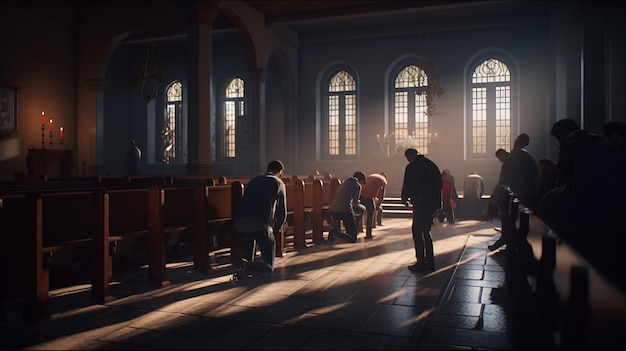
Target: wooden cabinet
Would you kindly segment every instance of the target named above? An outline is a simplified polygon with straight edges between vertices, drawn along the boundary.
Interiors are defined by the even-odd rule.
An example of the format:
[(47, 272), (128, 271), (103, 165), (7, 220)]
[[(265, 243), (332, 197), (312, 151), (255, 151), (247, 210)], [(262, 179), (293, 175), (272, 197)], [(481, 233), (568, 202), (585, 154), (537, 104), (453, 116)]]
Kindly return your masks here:
[(38, 149), (28, 149), (27, 163), (28, 177), (31, 180), (41, 180), (43, 175), (45, 175), (49, 178), (60, 177), (68, 177), (72, 176), (73, 164), (73, 150)]

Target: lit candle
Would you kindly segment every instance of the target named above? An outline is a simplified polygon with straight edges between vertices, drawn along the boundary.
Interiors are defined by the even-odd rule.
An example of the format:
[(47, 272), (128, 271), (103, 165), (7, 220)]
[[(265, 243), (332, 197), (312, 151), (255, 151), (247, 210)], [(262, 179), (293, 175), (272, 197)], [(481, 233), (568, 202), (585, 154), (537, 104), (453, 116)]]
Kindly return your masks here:
[(53, 121), (51, 118), (49, 121), (49, 129), (52, 134), (53, 128)]
[(41, 122), (42, 126), (44, 125), (45, 121), (45, 112), (41, 112)]
[(377, 136), (377, 142), (380, 143), (380, 137), (378, 133)]
[(59, 129), (59, 134), (60, 140), (63, 140), (63, 134), (64, 128), (61, 126)]

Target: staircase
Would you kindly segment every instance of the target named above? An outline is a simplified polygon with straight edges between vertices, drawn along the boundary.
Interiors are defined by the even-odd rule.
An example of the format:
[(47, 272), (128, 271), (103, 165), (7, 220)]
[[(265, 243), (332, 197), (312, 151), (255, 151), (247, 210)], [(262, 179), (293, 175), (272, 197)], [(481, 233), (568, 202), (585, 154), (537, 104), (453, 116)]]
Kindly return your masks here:
[(383, 215), (383, 223), (385, 218), (412, 218), (412, 211), (411, 207), (406, 207), (402, 204), (400, 194), (390, 194), (389, 196), (385, 196), (382, 206), (384, 210)]

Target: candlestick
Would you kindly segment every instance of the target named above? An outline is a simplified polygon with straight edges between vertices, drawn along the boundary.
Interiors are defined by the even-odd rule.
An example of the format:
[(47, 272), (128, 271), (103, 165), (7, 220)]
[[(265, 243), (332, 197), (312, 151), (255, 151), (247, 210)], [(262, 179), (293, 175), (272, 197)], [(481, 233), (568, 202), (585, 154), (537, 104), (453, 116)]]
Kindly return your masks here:
[(385, 141), (384, 145), (385, 143), (384, 149), (385, 147), (384, 153), (385, 151), (385, 157), (389, 157), (390, 156), (389, 143), (389, 139), (385, 134), (384, 136)]
[(59, 128), (60, 144), (62, 147), (63, 145), (63, 135), (64, 129), (62, 126)]
[(50, 135), (49, 133), (50, 140), (49, 145), (50, 143), (50, 148), (52, 148), (52, 144), (53, 130), (53, 121), (51, 118), (49, 121), (49, 127)]

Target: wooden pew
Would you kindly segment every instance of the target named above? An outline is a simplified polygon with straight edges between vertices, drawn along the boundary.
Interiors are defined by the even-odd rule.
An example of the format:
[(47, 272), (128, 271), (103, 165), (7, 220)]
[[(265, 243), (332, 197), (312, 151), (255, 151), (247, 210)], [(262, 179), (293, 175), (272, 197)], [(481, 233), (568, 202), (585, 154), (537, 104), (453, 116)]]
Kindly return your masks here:
[(304, 182), (300, 180), (285, 183), (286, 189), (287, 215), (287, 223), (276, 237), (276, 257), (283, 257), (285, 253), (285, 236), (293, 236), (293, 245), (296, 250), (306, 248), (306, 243), (304, 219)]
[(322, 200), (323, 216), (328, 226), (327, 230), (336, 225), (330, 213), (330, 207), (335, 197), (341, 181), (339, 178), (330, 178), (332, 179), (323, 181), (322, 192)]
[[(624, 345), (623, 335), (626, 330), (624, 323), (626, 319), (626, 293), (622, 274), (615, 279), (603, 271), (601, 266), (595, 265), (593, 257), (585, 257), (584, 253), (569, 243), (567, 238), (549, 228), (540, 218), (520, 203), (513, 193), (503, 194), (505, 203), (509, 205), (503, 216), (503, 230), (508, 229), (512, 235), (511, 245), (507, 244), (506, 257), (507, 287), (512, 303), (513, 338), (522, 348), (527, 340), (531, 340), (530, 346), (543, 349), (615, 349)], [(604, 248), (601, 253), (605, 255), (612, 249)]]
[(206, 185), (213, 185), (218, 184), (218, 179), (216, 178), (204, 176), (186, 175), (177, 175), (171, 177), (171, 184), (191, 184), (202, 183)]
[(231, 263), (241, 262), (241, 249), (238, 236), (234, 230), (232, 218), (233, 218), (240, 200), (243, 195), (244, 188), (241, 182), (236, 181), (231, 184), (211, 185), (199, 184), (195, 186), (194, 205), (195, 209), (194, 240), (194, 269), (203, 272), (208, 269), (209, 241), (214, 234), (211, 230), (216, 227), (227, 226), (226, 230), (229, 234), (231, 250)]
[(50, 269), (54, 264), (55, 253), (62, 254), (58, 258), (91, 266), (92, 300), (99, 303), (114, 300), (108, 289), (112, 274), (112, 256), (118, 241), (141, 235), (148, 237), (148, 280), (162, 287), (169, 284), (165, 276), (165, 257), (164, 238), (167, 233), (189, 227), (194, 224), (193, 197), (193, 187), (187, 186), (164, 189), (154, 184), (148, 188), (124, 189), (98, 189), (68, 191), (64, 188), (44, 191), (26, 191), (19, 194), (3, 195), (0, 216), (0, 231), (2, 238), (13, 238), (6, 242), (11, 246), (3, 246), (2, 254), (3, 260), (17, 258), (16, 264), (27, 268), (23, 282), (17, 277), (8, 280), (9, 284), (24, 285), (25, 307), (24, 318), (29, 321), (40, 322), (50, 319), (47, 308)]
[[(34, 225), (31, 217), (28, 212), (31, 199), (24, 193), (14, 194), (0, 194), (0, 239), (2, 243), (0, 246), (0, 283), (0, 304), (6, 298), (24, 295), (25, 278), (22, 267), (26, 267), (26, 235), (33, 231), (28, 229)], [(2, 304), (2, 313), (4, 316), (4, 304)]]
[(182, 185), (160, 186), (153, 184), (150, 188), (150, 192), (151, 196), (158, 196), (159, 201), (150, 201), (150, 229), (148, 249), (148, 257), (149, 267), (155, 267), (149, 271), (149, 281), (157, 284), (161, 286), (169, 285), (169, 281), (165, 276), (166, 250), (165, 243), (168, 237), (176, 232), (183, 231), (190, 229), (194, 226), (196, 213), (194, 204), (195, 192), (194, 186), (190, 185)]
[(103, 302), (110, 301), (112, 297), (109, 291), (109, 283), (112, 265), (107, 227), (107, 215), (108, 197), (103, 191), (82, 191), (78, 192), (47, 193), (43, 194), (28, 194), (28, 207), (27, 212), (32, 221), (25, 232), (26, 258), (24, 264), (26, 268), (25, 288), (25, 320), (40, 323), (50, 318), (47, 308), (49, 292), (49, 269), (54, 252), (72, 250), (72, 255), (83, 256), (75, 258), (82, 261), (89, 260), (92, 266), (92, 300)]
[(235, 175), (231, 176), (226, 176), (222, 175), (218, 177), (218, 184), (231, 184), (237, 181), (245, 185), (248, 181), (254, 177), (255, 176), (239, 176)]
[(123, 249), (116, 249), (117, 255), (126, 255), (141, 251), (145, 252), (148, 265), (148, 278), (149, 282), (158, 286), (168, 286), (169, 282), (165, 275), (165, 247), (163, 209), (165, 202), (165, 194), (159, 185), (151, 185), (150, 187), (123, 189), (110, 189), (106, 191), (109, 196), (109, 227), (110, 235), (118, 247), (123, 246)]
[(323, 190), (323, 181), (319, 179), (313, 179), (315, 180), (305, 182), (305, 212), (310, 213), (312, 232), (312, 239), (313, 243), (318, 244), (323, 243), (323, 223), (324, 219)]

